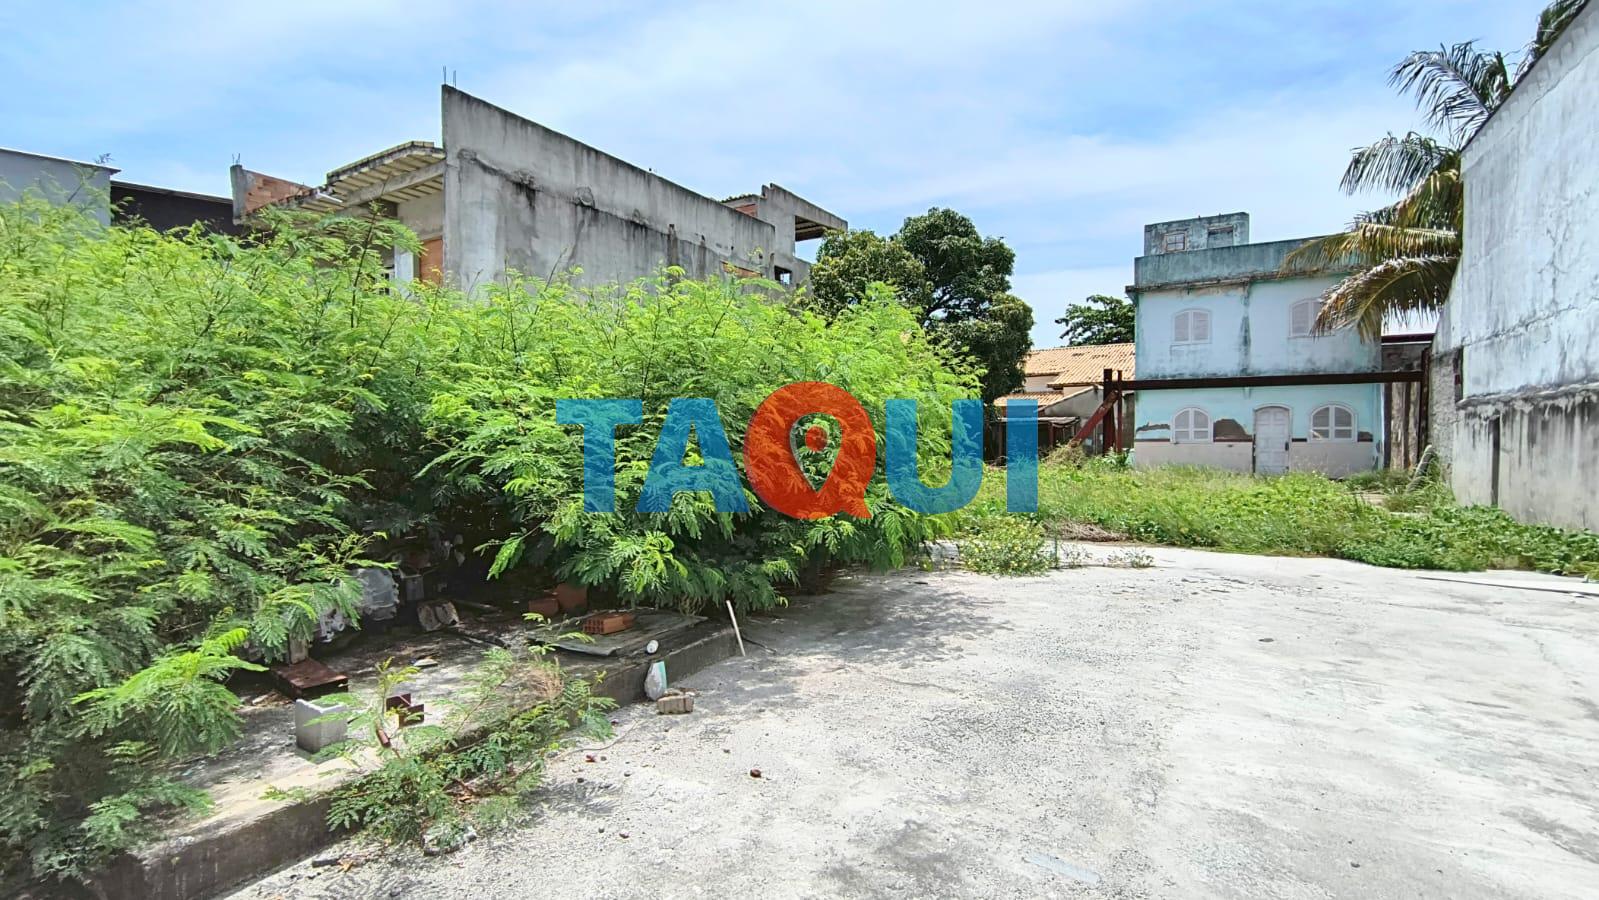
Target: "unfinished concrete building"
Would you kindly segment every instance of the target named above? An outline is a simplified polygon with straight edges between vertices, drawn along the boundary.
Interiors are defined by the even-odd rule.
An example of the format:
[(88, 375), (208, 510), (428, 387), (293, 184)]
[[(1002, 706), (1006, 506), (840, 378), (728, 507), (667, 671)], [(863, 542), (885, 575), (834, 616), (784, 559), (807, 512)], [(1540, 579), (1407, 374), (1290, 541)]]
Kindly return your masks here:
[(1599, 107), (1599, 6), (1584, 9), (1462, 151), (1465, 204), (1462, 258), (1433, 343), (1432, 439), (1449, 466), (1451, 487), (1461, 502), (1495, 504), (1521, 520), (1599, 530), (1599, 338), (1599, 142)]
[(410, 227), (423, 241), (421, 258), (398, 250), (391, 261), (396, 279), (445, 279), (467, 291), (504, 278), (508, 270), (544, 279), (569, 273), (579, 285), (623, 282), (653, 275), (666, 266), (678, 266), (695, 279), (728, 271), (796, 285), (806, 280), (810, 265), (796, 254), (796, 245), (848, 227), (843, 219), (777, 185), (718, 202), (652, 173), (447, 85), (442, 87), (442, 143), (412, 140), (329, 172), (324, 185), (314, 187), (233, 166), (232, 179), (235, 214), (242, 221), (269, 205), (367, 216), (371, 204)]

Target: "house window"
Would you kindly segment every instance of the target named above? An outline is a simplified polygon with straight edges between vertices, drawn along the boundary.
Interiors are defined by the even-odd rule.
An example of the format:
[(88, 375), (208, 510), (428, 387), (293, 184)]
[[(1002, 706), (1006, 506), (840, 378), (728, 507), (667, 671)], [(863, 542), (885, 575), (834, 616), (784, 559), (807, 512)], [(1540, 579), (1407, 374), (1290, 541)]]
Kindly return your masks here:
[(1202, 443), (1211, 442), (1212, 438), (1211, 420), (1206, 412), (1197, 408), (1185, 408), (1175, 415), (1173, 427), (1173, 443)]
[(1318, 297), (1295, 302), (1290, 308), (1290, 336), (1296, 338), (1316, 336), (1315, 331), (1315, 325), (1321, 309), (1322, 302)]
[(775, 280), (786, 286), (790, 286), (794, 283), (792, 270), (780, 267), (774, 267), (774, 272)]
[(1230, 226), (1210, 227), (1207, 232), (1207, 247), (1225, 247), (1234, 245), (1234, 228)]
[(1172, 231), (1163, 235), (1162, 240), (1162, 246), (1163, 252), (1172, 252), (1183, 251), (1187, 249), (1187, 231)]
[(1210, 312), (1198, 309), (1191, 309), (1178, 312), (1174, 319), (1173, 344), (1181, 344), (1209, 343), (1210, 339)]
[(1317, 441), (1351, 442), (1356, 439), (1355, 416), (1352, 410), (1347, 407), (1336, 404), (1328, 404), (1315, 409), (1311, 416), (1310, 440)]

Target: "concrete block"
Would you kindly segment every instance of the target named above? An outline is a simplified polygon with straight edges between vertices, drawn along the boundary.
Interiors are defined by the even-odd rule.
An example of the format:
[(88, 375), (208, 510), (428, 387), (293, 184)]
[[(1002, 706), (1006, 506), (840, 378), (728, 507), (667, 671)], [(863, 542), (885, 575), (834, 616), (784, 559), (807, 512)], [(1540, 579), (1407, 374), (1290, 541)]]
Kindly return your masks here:
[(295, 730), (297, 746), (313, 754), (347, 738), (348, 722), (344, 716), (336, 716), (320, 722), (316, 721), (320, 717), (339, 712), (347, 712), (347, 706), (337, 703), (323, 703), (313, 700), (300, 699), (295, 702)]
[(657, 714), (684, 714), (693, 712), (693, 694), (672, 694), (660, 697), (657, 701)]

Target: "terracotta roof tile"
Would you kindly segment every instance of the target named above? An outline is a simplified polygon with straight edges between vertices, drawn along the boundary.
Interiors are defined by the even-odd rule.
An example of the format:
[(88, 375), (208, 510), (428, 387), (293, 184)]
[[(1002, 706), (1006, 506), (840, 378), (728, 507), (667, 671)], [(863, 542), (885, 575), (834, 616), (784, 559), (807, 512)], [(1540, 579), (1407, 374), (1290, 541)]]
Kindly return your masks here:
[(1099, 384), (1105, 368), (1120, 370), (1126, 378), (1134, 378), (1134, 343), (1051, 348), (1032, 351), (1024, 360), (1024, 374), (1032, 377), (1048, 375), (1056, 376), (1050, 383), (1051, 387), (1074, 384)]
[(994, 405), (1003, 407), (1011, 400), (1033, 399), (1037, 401), (1040, 409), (1061, 401), (1092, 390), (1089, 386), (1074, 390), (1033, 392), (1021, 392), (1000, 397), (994, 401)]

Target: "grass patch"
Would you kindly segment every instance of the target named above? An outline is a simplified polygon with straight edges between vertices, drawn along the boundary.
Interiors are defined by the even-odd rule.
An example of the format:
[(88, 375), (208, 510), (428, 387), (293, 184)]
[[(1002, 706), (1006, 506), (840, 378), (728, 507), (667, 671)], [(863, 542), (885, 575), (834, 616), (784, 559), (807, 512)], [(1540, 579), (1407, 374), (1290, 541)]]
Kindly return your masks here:
[[(1445, 487), (1432, 481), (1410, 492), (1393, 476), (1369, 476), (1347, 484), (1303, 472), (1267, 478), (1189, 467), (1134, 470), (1113, 460), (1093, 460), (1081, 465), (1043, 464), (1040, 469), (1038, 522), (1057, 532), (1091, 526), (1151, 543), (1259, 554), (1338, 557), (1391, 567), (1467, 571), (1488, 568), (1518, 568), (1563, 574), (1599, 576), (1599, 534), (1518, 523), (1496, 508), (1456, 506)], [(974, 524), (1004, 511), (1004, 471), (992, 469), (976, 502), (965, 513)], [(1373, 490), (1385, 493), (1383, 506), (1373, 505), (1355, 494)]]

